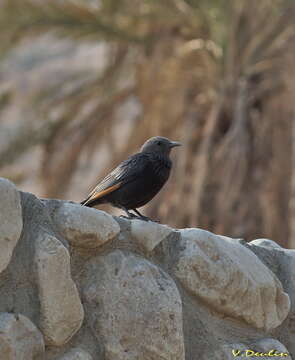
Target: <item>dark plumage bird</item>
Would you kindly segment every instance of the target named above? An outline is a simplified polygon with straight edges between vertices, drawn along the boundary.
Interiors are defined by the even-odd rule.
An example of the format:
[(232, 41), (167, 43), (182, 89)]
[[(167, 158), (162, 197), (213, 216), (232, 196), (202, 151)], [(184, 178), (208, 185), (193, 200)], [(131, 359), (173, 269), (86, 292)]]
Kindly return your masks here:
[[(109, 203), (114, 206), (123, 209), (127, 214), (129, 218), (139, 217), (146, 220), (149, 219), (142, 215), (137, 209), (148, 203), (161, 189), (168, 179), (171, 172), (172, 162), (169, 156), (172, 148), (181, 145), (179, 142), (172, 141), (164, 137), (156, 136), (146, 141), (142, 147), (140, 152), (133, 155), (121, 163), (97, 185), (89, 195), (81, 204), (86, 206), (91, 207), (104, 203)], [(133, 214), (128, 210), (133, 210), (137, 215)]]

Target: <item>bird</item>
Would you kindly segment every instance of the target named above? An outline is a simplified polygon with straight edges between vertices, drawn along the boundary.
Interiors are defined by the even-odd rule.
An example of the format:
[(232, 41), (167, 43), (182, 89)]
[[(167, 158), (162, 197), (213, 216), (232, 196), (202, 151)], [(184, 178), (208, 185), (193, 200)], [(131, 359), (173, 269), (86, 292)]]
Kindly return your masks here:
[(127, 215), (128, 219), (137, 218), (148, 221), (151, 219), (141, 214), (137, 209), (148, 203), (162, 188), (168, 179), (172, 168), (172, 162), (170, 158), (171, 149), (182, 145), (179, 141), (172, 141), (165, 137), (160, 136), (156, 136), (149, 139), (144, 143), (139, 152), (132, 155), (122, 162), (107, 175), (98, 184), (80, 204), (89, 207), (93, 207), (104, 203), (108, 203), (115, 207), (122, 209)]

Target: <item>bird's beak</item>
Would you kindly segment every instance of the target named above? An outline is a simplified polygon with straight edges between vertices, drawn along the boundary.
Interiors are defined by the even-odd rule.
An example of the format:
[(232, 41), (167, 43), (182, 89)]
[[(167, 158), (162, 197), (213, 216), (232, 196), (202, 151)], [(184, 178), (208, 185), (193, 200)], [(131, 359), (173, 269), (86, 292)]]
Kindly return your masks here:
[(170, 148), (177, 147), (177, 146), (181, 146), (183, 145), (179, 142), (175, 141), (171, 141), (170, 144)]

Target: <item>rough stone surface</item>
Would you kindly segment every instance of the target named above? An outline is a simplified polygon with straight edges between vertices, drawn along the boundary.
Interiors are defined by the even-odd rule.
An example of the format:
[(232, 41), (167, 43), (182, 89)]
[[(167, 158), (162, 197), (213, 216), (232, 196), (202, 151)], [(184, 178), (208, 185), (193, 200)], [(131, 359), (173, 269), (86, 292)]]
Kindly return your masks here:
[(263, 239), (256, 239), (250, 242), (250, 243), (254, 245), (266, 247), (270, 247), (281, 248), (281, 246), (274, 241), (267, 239), (261, 238)]
[(32, 360), (36, 357), (43, 354), (45, 349), (43, 338), (41, 333), (31, 321), (26, 317), (20, 314), (4, 313), (0, 313), (0, 360)]
[(264, 338), (266, 339), (261, 339), (254, 342), (253, 347), (253, 349), (258, 351), (256, 352), (258, 352), (266, 354), (265, 356), (261, 357), (258, 358), (268, 360), (271, 358), (281, 358), (285, 359), (290, 360), (292, 359), (290, 355), (288, 356), (289, 352), (284, 345), (279, 342), (278, 340), (271, 338)]
[(149, 252), (153, 250), (159, 243), (170, 235), (174, 230), (165, 225), (161, 225), (154, 222), (149, 222), (138, 220), (133, 220), (131, 223), (131, 234), (136, 240), (145, 250)]
[(258, 328), (269, 330), (279, 326), (287, 316), (290, 308), (289, 296), (284, 292), (281, 284), (276, 277), (253, 253), (233, 239), (218, 236), (206, 231), (198, 229), (186, 229), (181, 231), (182, 238), (179, 245), (181, 249), (174, 267), (175, 275), (190, 292), (202, 299), (216, 310), (234, 318), (241, 318), (248, 323)]
[(89, 353), (82, 349), (78, 348), (74, 348), (68, 352), (58, 359), (59, 360), (93, 360), (92, 356)]
[(2, 272), (8, 265), (12, 255), (14, 249), (20, 236), (22, 229), (22, 215), (20, 199), (20, 195), (14, 184), (7, 180), (2, 178), (0, 178), (0, 227), (0, 272)]
[(181, 299), (176, 286), (171, 278), (157, 267), (146, 260), (131, 254), (125, 254), (121, 251), (117, 250), (107, 255), (94, 259), (88, 266), (87, 280), (83, 291), (86, 305), (93, 316), (92, 323), (93, 330), (98, 338), (102, 336), (105, 347), (106, 360), (133, 360), (137, 359), (148, 360), (168, 359), (173, 360), (184, 360), (184, 349), (182, 323), (182, 308)]
[[(249, 342), (248, 344), (227, 344), (223, 346), (223, 349), (227, 355), (226, 359), (231, 360), (234, 358), (238, 359), (242, 359), (246, 358), (253, 359), (253, 358), (267, 360), (275, 358), (276, 359), (283, 359), (292, 360), (288, 350), (278, 340), (271, 338), (266, 338), (264, 339), (260, 339), (256, 341)], [(218, 359), (218, 353), (217, 355), (216, 359)]]
[(41, 313), (40, 325), (45, 337), (46, 343), (58, 346), (66, 343), (79, 329), (82, 323), (84, 315), (83, 309), (76, 286), (71, 277), (70, 268), (70, 257), (66, 248), (55, 237), (45, 234), (37, 239), (36, 246), (35, 263), (36, 263)]
[[(223, 357), (227, 360), (231, 360), (235, 358), (240, 360), (246, 356), (246, 352), (249, 348), (247, 345), (239, 343), (235, 343), (231, 344), (224, 344), (222, 347), (223, 350), (225, 354), (225, 357)], [(216, 353), (216, 359), (218, 359), (218, 353)]]
[[(275, 347), (277, 351), (288, 352), (295, 358), (295, 250), (284, 249), (269, 239), (257, 239), (247, 244), (244, 240), (215, 235), (199, 229), (176, 230), (156, 223), (116, 218), (103, 212), (60, 200), (40, 199), (29, 193), (19, 193), (10, 182), (0, 181), (0, 197), (4, 199), (8, 209), (0, 209), (0, 227), (6, 230), (0, 233), (0, 263), (4, 264), (0, 277), (0, 360), (154, 360), (233, 360), (232, 349), (255, 349), (266, 353)], [(14, 239), (9, 252), (3, 243), (3, 234), (9, 239)], [(47, 345), (44, 350), (43, 338)]]
[(96, 248), (113, 239), (119, 232), (120, 228), (117, 222), (108, 214), (102, 211), (91, 208), (89, 208), (76, 204), (66, 203), (60, 207), (56, 213), (55, 221), (60, 232), (69, 243), (73, 246), (83, 248)]
[(295, 250), (291, 250), (278, 247), (271, 247), (259, 246), (253, 241), (246, 246), (250, 249), (263, 261), (266, 266), (274, 272), (282, 284), (285, 290), (289, 295), (291, 302), (291, 307), (287, 318), (282, 325), (275, 331), (278, 338), (287, 348), (291, 352), (295, 359)]

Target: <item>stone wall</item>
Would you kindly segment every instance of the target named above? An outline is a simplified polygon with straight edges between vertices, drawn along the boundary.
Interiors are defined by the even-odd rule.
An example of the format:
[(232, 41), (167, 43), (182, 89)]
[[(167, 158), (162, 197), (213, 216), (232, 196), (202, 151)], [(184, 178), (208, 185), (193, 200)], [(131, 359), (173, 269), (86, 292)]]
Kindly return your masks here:
[[(8, 180), (0, 179), (0, 249), (0, 359), (7, 360), (182, 360), (223, 360), (235, 358), (232, 351), (241, 351), (240, 355), (245, 355), (246, 349), (266, 353), (271, 350), (291, 354), (283, 359), (291, 359), (295, 354), (295, 251), (284, 249), (270, 240), (264, 239), (255, 240), (247, 244), (241, 240), (216, 235), (202, 229), (185, 229), (177, 230), (157, 223), (113, 217), (101, 211), (84, 207), (73, 203), (55, 200), (41, 200), (28, 193), (21, 193)], [(266, 355), (259, 359), (271, 358)]]

